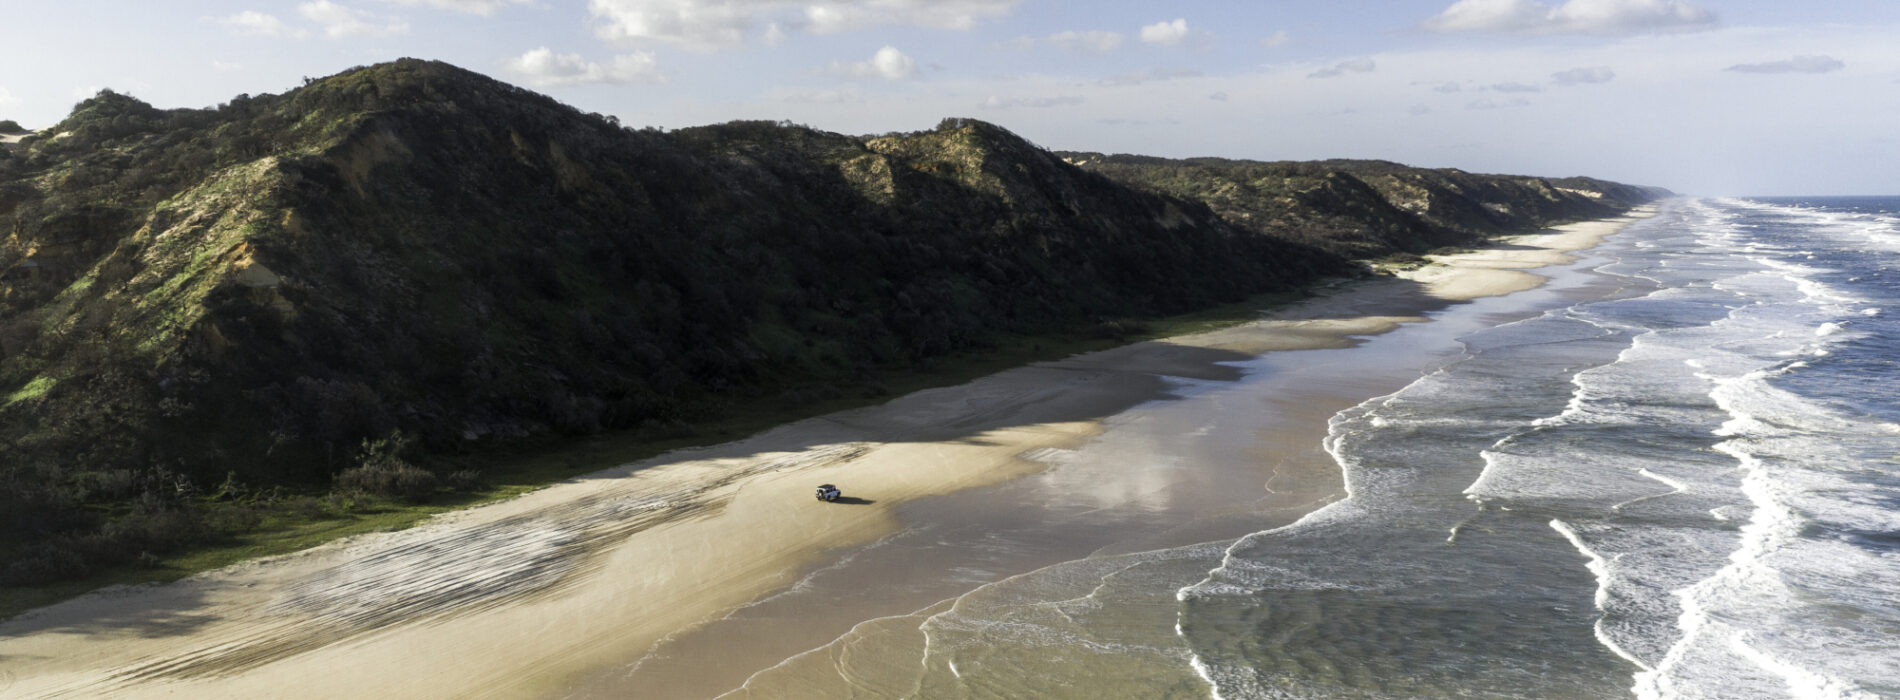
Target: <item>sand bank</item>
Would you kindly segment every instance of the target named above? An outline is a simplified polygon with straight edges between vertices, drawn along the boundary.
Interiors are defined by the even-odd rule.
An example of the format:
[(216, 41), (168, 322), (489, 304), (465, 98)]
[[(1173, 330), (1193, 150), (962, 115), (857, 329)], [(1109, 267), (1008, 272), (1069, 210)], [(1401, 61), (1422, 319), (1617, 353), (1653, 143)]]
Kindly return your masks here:
[[(447, 515), (411, 530), (354, 538), (285, 557), (253, 562), (166, 585), (107, 590), (24, 615), (0, 626), (0, 695), (335, 697), (543, 697), (575, 691), (620, 696), (633, 687), (661, 696), (717, 693), (830, 632), (787, 623), (782, 635), (720, 634), (718, 623), (734, 610), (799, 584), (815, 566), (837, 566), (836, 553), (892, 536), (908, 525), (898, 514), (966, 522), (971, 529), (1008, 514), (975, 508), (931, 511), (933, 499), (1045, 471), (1053, 456), (1099, 439), (1132, 409), (1166, 397), (1182, 382), (1233, 380), (1236, 363), (1271, 351), (1345, 347), (1450, 303), (1533, 288), (1542, 278), (1522, 270), (1557, 263), (1628, 222), (1588, 222), (1505, 240), (1499, 247), (1453, 256), (1392, 279), (1342, 285), (1258, 322), (1216, 332), (1139, 344), (1003, 372), (964, 385), (920, 392), (877, 406), (793, 423), (738, 442), (672, 454), (575, 479), (513, 500)], [(1287, 521), (1338, 496), (1339, 482), (1316, 449), (1332, 411), (1381, 392), (1375, 383), (1283, 391), (1272, 406), (1277, 422), (1247, 446), (1265, 455), (1265, 473), (1235, 476), (1270, 488), (1231, 517)], [(628, 665), (659, 648), (691, 648), (694, 638), (713, 645), (730, 666), (700, 675), (691, 653), (671, 654), (641, 681)], [(1119, 548), (1195, 541), (1205, 524), (1116, 538)], [(848, 628), (872, 614), (870, 604), (823, 610), (827, 623)], [(852, 503), (820, 504), (809, 492), (820, 481), (844, 485)], [(930, 554), (922, 551), (905, 566), (928, 568)], [(941, 589), (918, 591), (919, 600), (941, 600)], [(873, 580), (898, 572), (867, 571)]]

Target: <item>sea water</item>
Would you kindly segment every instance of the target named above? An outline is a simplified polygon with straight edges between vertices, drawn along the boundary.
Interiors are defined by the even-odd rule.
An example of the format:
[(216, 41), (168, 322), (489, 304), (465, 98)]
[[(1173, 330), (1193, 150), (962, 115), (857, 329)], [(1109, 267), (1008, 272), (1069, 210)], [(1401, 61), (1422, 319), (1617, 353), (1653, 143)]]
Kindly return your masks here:
[(1900, 325), (1900, 199), (1718, 200), (1675, 202), (1599, 251), (1613, 260), (1596, 271), (1630, 281), (1628, 291), (1468, 335), (1466, 356), (1392, 394), (1336, 415), (1326, 442), (1345, 472), (1352, 496), (1295, 524), (1235, 540), (1205, 579), (1179, 590), (1179, 633), (1216, 697), (1900, 698)]
[[(999, 513), (979, 534), (932, 529), (927, 502), (900, 514), (912, 528), (850, 557), (905, 550), (904, 540), (969, 550), (967, 592), (856, 625), (837, 639), (754, 675), (733, 697), (1552, 698), (1900, 698), (1900, 391), (1900, 198), (1673, 200), (1573, 264), (1539, 271), (1555, 278), (1542, 289), (1455, 306), (1351, 349), (1269, 354), (1246, 364), (1247, 379), (1181, 387), (1182, 397), (1111, 419), (1106, 433), (1030, 480), (997, 488), (1026, 494)], [(1363, 382), (1373, 399), (1340, 408), (1317, 446), (1343, 473), (1347, 496), (1297, 519), (1258, 517), (1246, 504), (1273, 488), (1260, 466), (1275, 459), (1244, 438), (1270, 424), (1288, 382)], [(1233, 496), (1219, 513), (1176, 509), (1160, 501), (1197, 480), (1187, 465), (1234, 464), (1210, 487)], [(1091, 536), (1147, 528), (1157, 534), (1131, 541)], [(1124, 464), (1176, 453), (1180, 464)], [(885, 592), (901, 580), (841, 588)]]

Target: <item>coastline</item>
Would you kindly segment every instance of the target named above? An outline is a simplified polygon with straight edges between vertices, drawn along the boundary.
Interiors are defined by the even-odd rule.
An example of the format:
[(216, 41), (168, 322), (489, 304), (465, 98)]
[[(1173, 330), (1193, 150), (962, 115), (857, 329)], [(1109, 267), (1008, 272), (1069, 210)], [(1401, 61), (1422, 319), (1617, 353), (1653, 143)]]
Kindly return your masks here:
[[(201, 575), (174, 584), (103, 591), (20, 616), (0, 626), (1, 690), (33, 696), (65, 690), (133, 697), (186, 694), (324, 697), (353, 692), (399, 697), (541, 697), (567, 687), (620, 689), (610, 675), (660, 642), (790, 586), (844, 549), (876, 542), (904, 528), (895, 506), (1007, 482), (1048, 469), (1035, 455), (1076, 448), (1104, 434), (1106, 421), (1133, 408), (1169, 397), (1179, 381), (1232, 381), (1241, 371), (1230, 364), (1275, 351), (1347, 347), (1454, 303), (1535, 288), (1544, 278), (1525, 270), (1565, 262), (1633, 220), (1625, 216), (1501, 239), (1488, 249), (1434, 258), (1435, 264), (1388, 279), (1345, 285), (1249, 324), (1208, 333), (1137, 344), (1002, 372), (967, 384), (919, 392), (876, 406), (800, 421), (729, 444), (677, 452), (572, 480), (515, 499), (447, 515), (410, 530), (366, 536)], [(1350, 389), (1309, 387), (1313, 394), (1280, 399), (1288, 418), (1262, 441), (1283, 444), (1289, 457), (1273, 467), (1273, 518), (1295, 518), (1340, 496), (1339, 475), (1313, 456), (1333, 404), (1366, 399)], [(864, 503), (826, 505), (808, 497), (816, 482), (835, 482)]]

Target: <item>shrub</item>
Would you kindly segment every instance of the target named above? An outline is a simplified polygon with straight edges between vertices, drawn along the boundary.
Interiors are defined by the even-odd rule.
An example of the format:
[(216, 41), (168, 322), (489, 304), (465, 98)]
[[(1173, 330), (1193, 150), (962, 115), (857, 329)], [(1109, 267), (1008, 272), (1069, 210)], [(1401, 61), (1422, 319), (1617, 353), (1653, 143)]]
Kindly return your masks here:
[(316, 498), (308, 496), (302, 496), (287, 500), (284, 507), (291, 512), (301, 518), (314, 520), (323, 516), (327, 513), (324, 503)]
[(211, 529), (221, 533), (239, 533), (253, 530), (263, 523), (264, 515), (261, 509), (253, 505), (242, 503), (218, 503), (208, 506), (205, 518)]
[(452, 490), (465, 493), (483, 490), (484, 485), (479, 472), (475, 470), (459, 470), (449, 474), (446, 480), (446, 485)]
[(103, 554), (121, 556), (135, 550), (170, 551), (197, 540), (205, 533), (206, 524), (197, 512), (186, 508), (148, 507), (142, 501), (135, 506), (133, 512), (108, 522), (100, 531)]
[(76, 578), (89, 573), (90, 568), (81, 554), (67, 547), (64, 541), (52, 541), (29, 545), (19, 550), (12, 560), (0, 567), (0, 584), (23, 586), (40, 585)]
[(339, 473), (335, 479), (335, 488), (341, 491), (352, 491), (416, 502), (425, 500), (436, 491), (440, 481), (433, 473), (410, 464), (401, 455), (409, 441), (400, 431), (393, 431), (389, 438), (373, 441), (365, 440), (361, 449), (359, 466)]
[(1139, 321), (1125, 319), (1103, 321), (1089, 328), (1087, 332), (1090, 337), (1100, 339), (1114, 339), (1119, 340), (1131, 335), (1139, 335), (1152, 331), (1148, 325)]
[(318, 502), (323, 512), (339, 517), (366, 510), (368, 504), (364, 502), (362, 492), (357, 491), (349, 492), (333, 492), (325, 496)]
[(336, 484), (339, 489), (350, 491), (358, 491), (374, 495), (417, 502), (427, 499), (436, 490), (440, 480), (432, 473), (405, 463), (397, 465), (366, 466), (347, 470), (337, 475)]

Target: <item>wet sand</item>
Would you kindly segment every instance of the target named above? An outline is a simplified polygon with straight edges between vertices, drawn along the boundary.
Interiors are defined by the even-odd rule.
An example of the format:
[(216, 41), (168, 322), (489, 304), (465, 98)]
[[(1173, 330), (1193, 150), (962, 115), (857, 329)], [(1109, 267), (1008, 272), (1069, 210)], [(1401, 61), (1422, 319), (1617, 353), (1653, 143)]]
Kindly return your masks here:
[[(1522, 269), (1560, 263), (1628, 222), (1619, 218), (1526, 235), (1395, 278), (1342, 285), (1255, 323), (1206, 334), (1145, 343), (999, 373), (964, 385), (920, 392), (878, 406), (802, 421), (725, 445), (674, 453), (573, 480), (509, 501), (444, 516), (411, 530), (360, 537), (157, 586), (112, 589), (32, 612), (0, 625), (0, 695), (15, 696), (505, 697), (705, 697), (819, 662), (836, 641), (878, 617), (902, 640), (903, 619), (925, 614), (974, 589), (1061, 562), (1206, 541), (1290, 521), (1340, 496), (1338, 471), (1318, 445), (1331, 414), (1415, 378), (1411, 364), (1376, 359), (1356, 367), (1322, 359), (1256, 368), (1287, 351), (1344, 348), (1459, 301), (1535, 288), (1543, 279)], [(1273, 383), (1268, 400), (1218, 391), (1249, 376)], [(809, 495), (821, 481), (842, 485), (851, 502), (825, 505)], [(761, 697), (799, 694), (761, 684), (750, 689)], [(1240, 428), (1217, 424), (1227, 415), (1248, 416)]]

